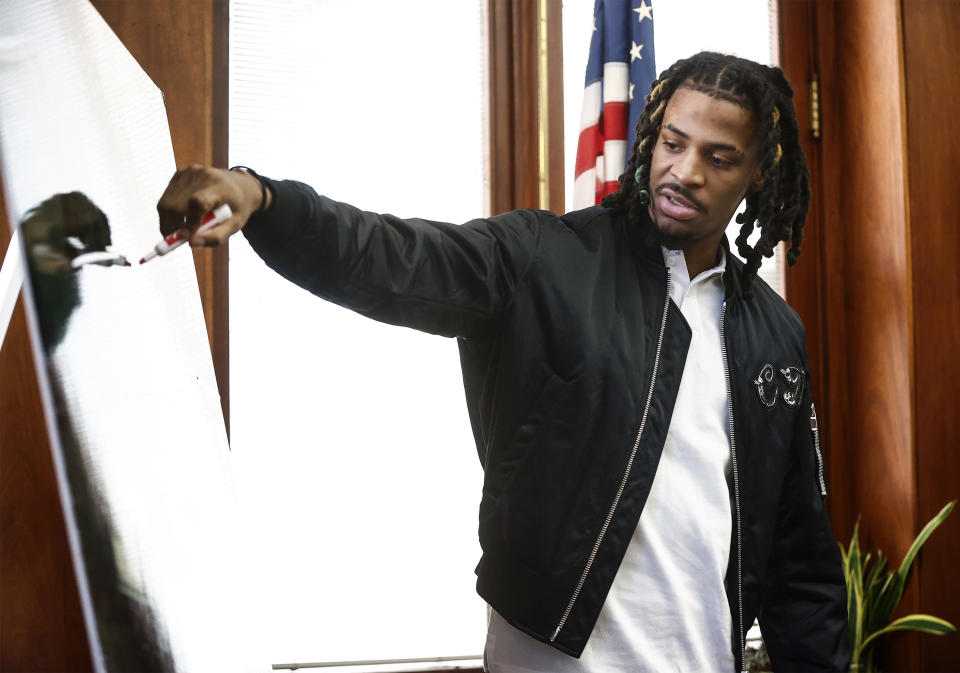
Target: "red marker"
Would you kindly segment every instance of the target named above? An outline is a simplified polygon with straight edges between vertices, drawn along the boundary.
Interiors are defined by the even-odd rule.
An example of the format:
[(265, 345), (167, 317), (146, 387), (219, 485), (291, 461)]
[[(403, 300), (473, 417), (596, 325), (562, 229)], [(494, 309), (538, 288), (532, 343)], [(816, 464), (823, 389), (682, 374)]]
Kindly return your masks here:
[[(140, 261), (141, 265), (157, 256), (162, 256), (166, 254), (187, 242), (187, 240), (181, 237), (179, 232), (174, 232), (163, 239), (154, 246), (153, 250), (149, 251)], [(222, 204), (205, 215), (200, 225), (196, 231), (198, 233), (211, 228), (229, 219), (232, 215), (232, 211), (228, 204)]]

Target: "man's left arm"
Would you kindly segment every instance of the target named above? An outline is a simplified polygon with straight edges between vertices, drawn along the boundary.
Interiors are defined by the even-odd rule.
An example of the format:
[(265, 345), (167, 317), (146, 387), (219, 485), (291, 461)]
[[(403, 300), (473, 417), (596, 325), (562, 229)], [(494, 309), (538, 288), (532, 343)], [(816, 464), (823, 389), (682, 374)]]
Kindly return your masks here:
[(824, 497), (821, 493), (819, 450), (811, 424), (812, 401), (809, 385), (797, 410), (793, 425), (790, 465), (782, 487), (772, 554), (764, 587), (759, 618), (762, 633), (775, 671), (847, 671), (850, 659), (846, 604), (846, 588), (839, 551), (824, 505)]

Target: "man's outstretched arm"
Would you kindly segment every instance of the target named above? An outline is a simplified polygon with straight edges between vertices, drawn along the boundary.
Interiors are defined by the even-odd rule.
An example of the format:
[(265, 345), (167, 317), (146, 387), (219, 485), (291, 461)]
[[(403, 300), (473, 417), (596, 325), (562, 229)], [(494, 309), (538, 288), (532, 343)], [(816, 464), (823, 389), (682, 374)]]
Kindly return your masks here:
[[(163, 234), (185, 228), (192, 245), (219, 245), (241, 229), (256, 252), (276, 271), (298, 285), (319, 296), (376, 319), (439, 334), (468, 337), (482, 335), (494, 324), (534, 259), (540, 232), (539, 218), (533, 211), (521, 211), (459, 225), (369, 213), (319, 195), (311, 187), (295, 181), (276, 181), (242, 172), (193, 166), (176, 173), (158, 206)], [(204, 213), (222, 203), (230, 204), (235, 216), (215, 228), (197, 234), (195, 229)]]

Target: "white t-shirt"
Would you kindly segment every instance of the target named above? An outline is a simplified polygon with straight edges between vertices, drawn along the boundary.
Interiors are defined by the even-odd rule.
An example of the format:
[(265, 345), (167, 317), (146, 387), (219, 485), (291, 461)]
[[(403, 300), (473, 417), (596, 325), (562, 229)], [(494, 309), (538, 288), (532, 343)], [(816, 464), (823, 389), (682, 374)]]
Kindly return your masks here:
[(720, 321), (724, 292), (721, 279), (726, 260), (690, 281), (682, 251), (662, 250), (672, 278), (671, 297), (692, 329), (692, 338), (663, 452), (643, 513), (582, 656), (576, 660), (510, 626), (496, 611), (491, 613), (484, 656), (485, 669), (493, 673), (609, 673), (613, 671), (711, 673), (734, 670), (731, 646), (732, 623), (723, 583), (729, 557), (732, 520), (726, 474), (730, 468), (729, 421), (726, 384), (720, 341)]

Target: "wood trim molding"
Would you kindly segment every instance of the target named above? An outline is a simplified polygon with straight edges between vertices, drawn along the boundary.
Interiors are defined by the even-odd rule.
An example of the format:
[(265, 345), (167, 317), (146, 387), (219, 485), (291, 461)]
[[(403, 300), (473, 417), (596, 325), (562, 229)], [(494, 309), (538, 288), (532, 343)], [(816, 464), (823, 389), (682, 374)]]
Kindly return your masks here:
[[(490, 156), (490, 213), (494, 214), (517, 208), (542, 208), (562, 212), (564, 207), (561, 0), (488, 0), (487, 11), (489, 105), (488, 109)], [(541, 43), (546, 51), (541, 54)]]
[[(797, 265), (785, 269), (786, 295), (790, 304), (800, 315), (806, 328), (808, 353), (811, 365), (814, 402), (820, 410), (823, 430), (831, 430), (830, 440), (840, 437), (844, 414), (835, 414), (828, 404), (831, 369), (829, 365), (825, 316), (824, 273), (822, 176), (820, 168), (820, 142), (813, 137), (810, 104), (810, 83), (817, 72), (815, 20), (813, 2), (780, 2), (779, 15), (780, 65), (794, 88), (794, 101), (802, 145), (810, 172), (811, 200), (801, 248), (802, 252)], [(834, 474), (833, 465), (828, 464), (828, 477)], [(834, 333), (843, 325), (832, 325)], [(827, 446), (836, 446), (835, 441), (828, 441)]]
[(542, 34), (542, 42), (547, 52), (538, 71), (541, 98), (540, 119), (546, 119), (543, 135), (549, 152), (546, 162), (540, 166), (541, 176), (546, 176), (548, 188), (541, 193), (540, 207), (558, 213), (563, 213), (565, 209), (565, 155), (564, 130), (562, 4), (561, 0), (540, 0), (540, 29)]
[[(203, 302), (205, 313), (209, 312), (208, 332), (214, 368), (228, 440), (230, 436), (229, 333), (229, 246), (222, 246), (209, 251), (211, 256), (211, 283)], [(213, 166), (228, 168), (229, 153), (229, 0), (214, 0), (212, 8), (211, 121), (211, 162)]]

